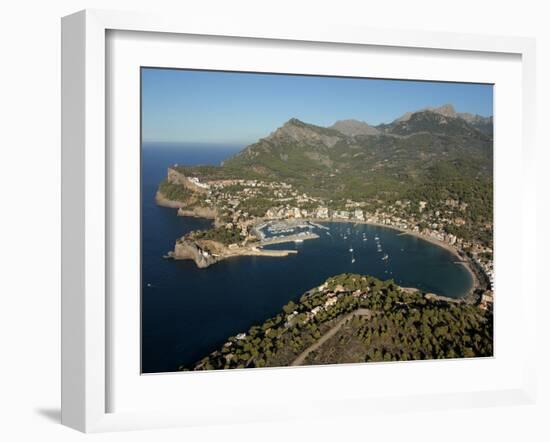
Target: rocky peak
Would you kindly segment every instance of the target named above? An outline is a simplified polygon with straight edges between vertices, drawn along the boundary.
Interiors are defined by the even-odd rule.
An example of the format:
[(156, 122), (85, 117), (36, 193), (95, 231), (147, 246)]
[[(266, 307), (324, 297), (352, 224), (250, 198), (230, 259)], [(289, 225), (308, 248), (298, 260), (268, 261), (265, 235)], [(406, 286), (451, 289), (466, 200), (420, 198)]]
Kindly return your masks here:
[(465, 112), (456, 112), (454, 108), (451, 104), (447, 104), (438, 108), (430, 109), (435, 113), (448, 117), (461, 119), (479, 129), (483, 126), (492, 126), (492, 116), (488, 117), (484, 117), (479, 115)]
[(334, 123), (330, 128), (338, 131), (348, 136), (365, 135), (377, 135), (381, 132), (379, 130), (365, 122), (353, 119), (349, 119), (345, 120), (340, 120)]
[(284, 123), (283, 127), (286, 126), (302, 126), (302, 127), (306, 125), (307, 124), (298, 119), (293, 117), (294, 118), (290, 118), (286, 123)]
[(446, 104), (436, 108), (431, 108), (429, 107), (425, 110), (430, 110), (435, 113), (446, 116), (447, 117), (456, 117), (457, 115), (453, 105), (451, 104)]
[(464, 112), (456, 112), (456, 111), (453, 105), (448, 103), (438, 107), (429, 107), (413, 112), (407, 112), (400, 117), (394, 120), (393, 124), (409, 121), (413, 115), (423, 112), (429, 112), (450, 118), (459, 118), (467, 122), (476, 126), (479, 125), (492, 125), (492, 116), (485, 117), (475, 114)]
[(269, 135), (265, 140), (276, 143), (280, 142), (285, 143), (312, 144), (322, 144), (332, 148), (339, 140), (338, 133), (329, 129), (305, 123), (296, 118), (292, 118)]
[(435, 107), (427, 107), (414, 112), (407, 112), (400, 117), (396, 119), (393, 123), (397, 123), (409, 121), (413, 115), (424, 112), (430, 112), (434, 113), (448, 117), (456, 117), (457, 114), (452, 104), (446, 104), (439, 107), (433, 108)]

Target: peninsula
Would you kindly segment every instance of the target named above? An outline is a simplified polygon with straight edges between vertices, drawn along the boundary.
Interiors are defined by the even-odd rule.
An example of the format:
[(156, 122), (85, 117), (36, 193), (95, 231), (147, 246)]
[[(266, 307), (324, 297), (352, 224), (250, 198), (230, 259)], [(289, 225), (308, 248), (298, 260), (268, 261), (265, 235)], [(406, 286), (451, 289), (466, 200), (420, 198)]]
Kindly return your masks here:
[(410, 289), (404, 289), (389, 281), (382, 281), (372, 277), (355, 274), (341, 274), (333, 277), (304, 293), (297, 302), (291, 301), (285, 305), (279, 314), (230, 338), (217, 350), (190, 366), (179, 366), (180, 370), (201, 370), (372, 362), (474, 357), (487, 357), (493, 355), (493, 311), (481, 309), (463, 300), (451, 300)]

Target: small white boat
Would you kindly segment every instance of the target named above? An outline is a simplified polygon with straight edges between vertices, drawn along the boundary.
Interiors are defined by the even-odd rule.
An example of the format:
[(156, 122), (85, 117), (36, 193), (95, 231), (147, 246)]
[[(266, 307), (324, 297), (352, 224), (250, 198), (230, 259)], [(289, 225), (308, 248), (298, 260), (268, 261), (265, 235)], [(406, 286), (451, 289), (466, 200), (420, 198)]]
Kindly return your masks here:
[(352, 252), (354, 251), (353, 248), (350, 248), (349, 251)]
[(355, 262), (355, 258), (352, 258), (351, 263), (354, 263)]

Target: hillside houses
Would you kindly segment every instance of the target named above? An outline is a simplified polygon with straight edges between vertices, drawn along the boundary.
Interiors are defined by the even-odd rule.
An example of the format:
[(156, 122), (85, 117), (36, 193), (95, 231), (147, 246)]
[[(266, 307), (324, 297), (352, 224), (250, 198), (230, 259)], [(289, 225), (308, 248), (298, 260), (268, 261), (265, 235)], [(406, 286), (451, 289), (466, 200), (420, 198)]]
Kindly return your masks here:
[[(458, 199), (448, 198), (437, 203), (422, 201), (415, 202), (403, 199), (391, 203), (375, 200), (370, 202), (347, 199), (343, 201), (327, 201), (299, 191), (290, 184), (283, 182), (248, 179), (219, 179), (209, 180), (203, 177), (184, 177), (175, 170), (169, 169), (171, 179), (177, 184), (182, 180), (195, 191), (204, 195), (201, 199), (203, 203), (216, 209), (217, 221), (231, 229), (238, 229), (242, 238), (253, 242), (253, 226), (264, 220), (305, 220), (363, 222), (387, 226), (414, 233), (446, 243), (460, 251), (472, 254), (478, 265), (492, 282), (493, 274), (492, 249), (488, 246), (471, 240), (467, 241), (458, 234), (468, 225), (468, 205)], [(487, 223), (486, 229), (492, 229), (492, 223)]]

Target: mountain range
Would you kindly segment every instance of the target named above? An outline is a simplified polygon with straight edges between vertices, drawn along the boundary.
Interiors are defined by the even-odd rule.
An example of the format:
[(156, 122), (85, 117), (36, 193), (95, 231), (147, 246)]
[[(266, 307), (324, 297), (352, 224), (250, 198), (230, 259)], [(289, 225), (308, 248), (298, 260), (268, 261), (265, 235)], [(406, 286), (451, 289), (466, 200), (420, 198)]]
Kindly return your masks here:
[(414, 124), (414, 120), (419, 118), (422, 114), (427, 112), (440, 115), (444, 117), (462, 120), (482, 132), (488, 135), (492, 135), (493, 120), (492, 116), (486, 117), (469, 113), (460, 113), (455, 111), (454, 107), (450, 103), (437, 108), (429, 107), (423, 109), (415, 112), (408, 112), (406, 113), (389, 124), (383, 124), (376, 126), (372, 126), (365, 122), (352, 119), (338, 121), (329, 127), (349, 136), (364, 135), (374, 135), (397, 133), (406, 129), (410, 122), (413, 128), (419, 129)]
[(328, 127), (315, 126), (293, 118), (264, 138), (248, 146), (239, 153), (223, 162), (222, 168), (229, 172), (244, 172), (264, 178), (285, 180), (309, 192), (334, 199), (341, 198), (362, 199), (374, 197), (381, 199), (399, 198), (419, 186), (428, 185), (438, 179), (447, 179), (446, 187), (450, 187), (453, 182), (473, 180), (492, 181), (493, 148), (492, 127), (492, 118), (463, 113), (457, 113), (450, 104), (439, 108), (422, 110), (405, 114), (391, 123), (374, 126), (355, 120), (341, 120)]
[(407, 113), (388, 124), (373, 125), (357, 120), (339, 120), (329, 127), (321, 127), (292, 118), (267, 136), (250, 145), (218, 166), (177, 166), (181, 173), (207, 179), (236, 178), (286, 182), (299, 191), (324, 200), (330, 208), (339, 210), (350, 200), (360, 203), (369, 210), (398, 205), (401, 200), (409, 202), (399, 210), (403, 214), (416, 211), (420, 201), (426, 202), (433, 212), (448, 211), (447, 201), (459, 201), (468, 211), (452, 214), (466, 219), (467, 232), (461, 231), (462, 237), (476, 237), (481, 231), (490, 232), (492, 223), (493, 191), (493, 118), (456, 112), (450, 104), (437, 108), (429, 108)]

